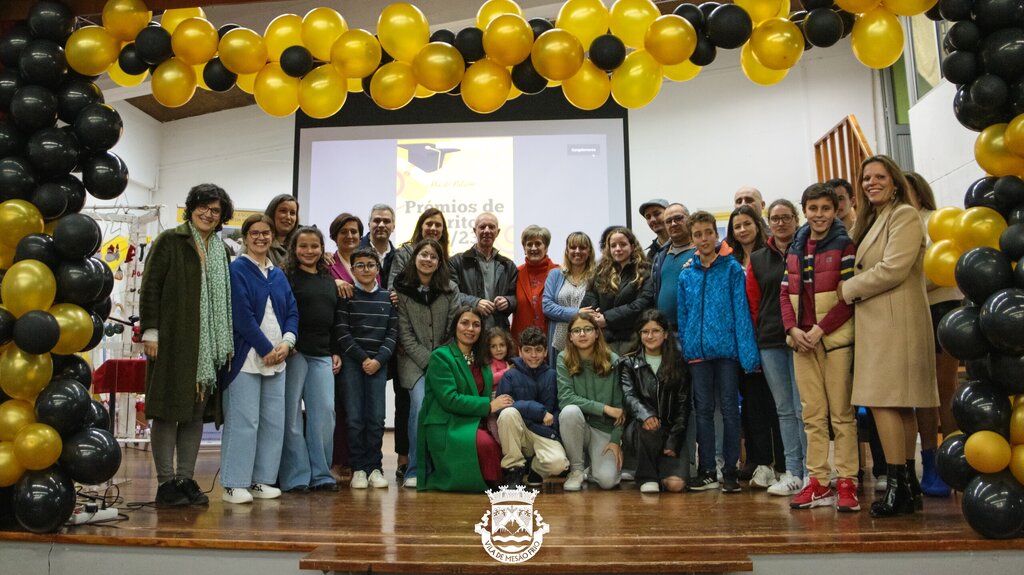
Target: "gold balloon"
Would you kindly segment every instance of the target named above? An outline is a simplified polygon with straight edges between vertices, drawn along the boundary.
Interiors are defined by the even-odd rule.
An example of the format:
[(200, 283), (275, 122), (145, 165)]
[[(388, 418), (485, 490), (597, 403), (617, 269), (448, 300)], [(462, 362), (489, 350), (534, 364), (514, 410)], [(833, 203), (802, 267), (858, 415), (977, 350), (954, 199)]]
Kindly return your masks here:
[(380, 43), (384, 50), (398, 61), (409, 63), (414, 59), (419, 50), (429, 42), (430, 31), (426, 16), (416, 7), (408, 3), (400, 2), (391, 4), (384, 8), (379, 17), (377, 30)]
[(169, 9), (163, 12), (160, 23), (162, 27), (172, 34), (180, 23), (189, 18), (196, 17), (205, 19), (206, 15), (202, 8), (194, 8)]
[(252, 74), (238, 75), (236, 83), (239, 89), (248, 94), (253, 94), (254, 90), (255, 81), (257, 73)]
[(341, 72), (344, 77), (357, 80), (370, 75), (377, 69), (382, 57), (382, 48), (377, 39), (368, 31), (361, 29), (352, 29), (343, 33), (332, 46), (330, 59), (332, 64)]
[(12, 344), (0, 351), (0, 386), (6, 394), (12, 398), (32, 402), (43, 388), (47, 385), (53, 374), (52, 360), (49, 353), (40, 355), (28, 354)]
[(414, 95), (415, 98), (420, 99), (429, 98), (437, 93), (421, 85), (418, 85), (416, 91)]
[(662, 83), (662, 67), (649, 53), (643, 50), (639, 50), (627, 55), (622, 65), (613, 72), (611, 78), (611, 94), (617, 103), (626, 108), (639, 108), (651, 102), (659, 93)]
[(881, 0), (836, 0), (836, 4), (842, 9), (853, 14), (863, 14), (868, 12), (875, 8), (879, 5)]
[(135, 75), (130, 75), (123, 71), (119, 63), (116, 59), (107, 70), (107, 74), (114, 83), (120, 86), (127, 87), (131, 87), (136, 86), (144, 82), (149, 75), (148, 69), (141, 74)]
[(741, 68), (746, 77), (753, 82), (760, 85), (767, 86), (775, 84), (785, 78), (790, 70), (773, 70), (762, 65), (755, 57), (752, 50), (751, 43), (748, 42), (742, 46), (740, 57)]
[(254, 94), (257, 104), (263, 111), (272, 116), (281, 117), (293, 114), (298, 108), (298, 91), (299, 79), (285, 73), (278, 62), (270, 62), (257, 74), (254, 86)]
[(1024, 484), (1024, 445), (1014, 445), (1011, 450), (1011, 460), (1009, 465), (1011, 473), (1019, 483)]
[(677, 65), (686, 61), (692, 56), (697, 44), (697, 33), (690, 22), (678, 15), (671, 14), (658, 17), (649, 27), (644, 38), (644, 48), (662, 65)]
[(42, 216), (38, 209), (30, 202), (18, 199), (13, 199), (0, 203), (0, 243), (10, 248), (15, 248), (22, 238), (29, 234), (42, 232), (44, 224)]
[(58, 342), (52, 350), (53, 354), (67, 355), (79, 352), (90, 342), (93, 334), (93, 326), (90, 314), (80, 306), (68, 303), (61, 303), (53, 306), (49, 309), (49, 313), (56, 319), (60, 328), (60, 333)]
[(401, 62), (395, 61), (384, 65), (374, 74), (370, 82), (370, 95), (374, 102), (383, 109), (394, 110), (402, 108), (412, 100), (416, 92), (417, 84), (411, 65)]
[(15, 248), (10, 247), (0, 244), (0, 270), (6, 270), (14, 264)]
[(364, 92), (361, 78), (348, 78), (347, 81), (348, 92), (353, 93), (360, 93)]
[(11, 441), (22, 428), (29, 424), (36, 422), (33, 405), (27, 401), (16, 399), (11, 399), (0, 404), (0, 441)]
[(302, 44), (302, 18), (294, 14), (283, 14), (273, 19), (268, 25), (264, 34), (264, 39), (267, 49), (268, 59), (273, 62), (279, 61), (284, 50), (290, 47)]
[(509, 71), (503, 66), (488, 59), (481, 59), (470, 66), (464, 74), (461, 87), (461, 97), (466, 106), (475, 112), (482, 114), (490, 113), (499, 109), (507, 100), (512, 83)]
[(611, 32), (621, 40), (627, 46), (635, 48), (643, 48), (645, 34), (649, 26), (662, 14), (652, 0), (616, 0), (609, 11)]
[(502, 15), (507, 14), (518, 16), (522, 18), (524, 14), (520, 6), (515, 2), (511, 0), (488, 0), (481, 5), (478, 11), (476, 18), (476, 27), (482, 30), (486, 30), (489, 24), (496, 18)]
[(329, 64), (323, 64), (310, 72), (299, 81), (298, 96), (299, 106), (305, 114), (313, 118), (320, 119), (332, 116), (340, 110), (346, 101), (348, 92), (345, 79), (335, 67)]
[(585, 60), (578, 73), (562, 82), (562, 90), (567, 100), (576, 107), (583, 110), (593, 110), (599, 108), (605, 104), (611, 93), (611, 82), (606, 72), (600, 69), (589, 60)]
[(805, 40), (798, 26), (786, 18), (771, 18), (758, 25), (752, 32), (749, 42), (753, 55), (762, 66), (774, 70), (787, 70), (793, 67), (802, 56), (805, 45)]
[(195, 92), (197, 84), (195, 72), (190, 65), (175, 57), (161, 63), (153, 72), (151, 83), (152, 92), (155, 99), (162, 105), (169, 108), (179, 107), (185, 104), (191, 99)]
[(441, 42), (433, 42), (422, 48), (412, 63), (412, 68), (415, 78), (420, 85), (433, 92), (448, 92), (458, 85), (462, 78), (465, 71), (464, 59), (459, 51), (449, 44)]
[(857, 19), (851, 34), (851, 45), (855, 56), (863, 64), (871, 68), (880, 69), (887, 68), (896, 62), (902, 54), (904, 43), (904, 34), (898, 18), (893, 14), (884, 8), (878, 7), (860, 15)]
[(78, 73), (89, 76), (102, 74), (118, 57), (121, 48), (120, 41), (101, 26), (86, 26), (75, 31), (68, 39), (65, 46), (65, 53), (68, 65)]
[(224, 34), (219, 43), (218, 50), (221, 61), (228, 70), (238, 75), (253, 74), (258, 73), (267, 63), (267, 47), (262, 37), (251, 29), (243, 28), (235, 28)]
[(882, 6), (895, 14), (902, 16), (915, 16), (924, 13), (933, 7), (939, 0), (882, 0)]
[(1019, 399), (1012, 412), (1010, 424), (1010, 443), (1013, 445), (1019, 445), (1024, 444), (1024, 406)]
[(25, 471), (25, 468), (18, 462), (14, 452), (14, 446), (12, 441), (0, 441), (0, 487), (7, 487), (15, 484)]
[(211, 91), (204, 78), (203, 75), (206, 66), (206, 62), (202, 64), (194, 65), (193, 69), (196, 78), (197, 88), (200, 88), (206, 91)]
[(954, 226), (954, 236), (953, 240), (961, 250), (965, 252), (976, 247), (991, 247), (999, 250), (999, 237), (1007, 227), (1006, 221), (998, 212), (988, 207), (977, 206), (968, 209), (958, 216)]
[(962, 252), (951, 239), (942, 239), (928, 247), (924, 255), (923, 265), (926, 276), (937, 285), (947, 287), (956, 287), (955, 270), (956, 264)]
[(1007, 126), (1004, 135), (1006, 148), (1015, 155), (1024, 157), (1024, 113), (1015, 117)]
[(1010, 445), (1003, 436), (996, 432), (984, 430), (974, 432), (967, 438), (964, 449), (966, 460), (973, 468), (981, 473), (996, 473), (1003, 470), (1009, 465), (1011, 457)]
[(520, 63), (530, 56), (533, 43), (533, 32), (529, 23), (519, 15), (511, 14), (503, 14), (494, 18), (486, 28), (483, 35), (483, 47), (489, 58), (504, 66), (513, 66)]
[(510, 89), (509, 94), (506, 101), (510, 101), (515, 99), (522, 95), (522, 92), (513, 84)]
[(53, 273), (46, 265), (39, 261), (29, 259), (15, 263), (9, 267), (0, 286), (0, 293), (5, 306), (16, 318), (29, 311), (36, 310), (46, 310), (52, 305), (56, 294), (56, 283)]
[(1005, 134), (1008, 124), (1002, 123), (988, 126), (977, 136), (974, 148), (975, 158), (979, 166), (988, 173), (994, 176), (1006, 176), (1011, 175), (1024, 176), (1024, 158), (1011, 152), (1006, 145)]
[(780, 5), (779, 12), (775, 15), (778, 17), (789, 18), (791, 11), (791, 0), (782, 0)]
[(581, 43), (584, 49), (588, 49), (595, 38), (608, 32), (610, 17), (609, 10), (601, 0), (567, 0), (562, 6), (558, 14), (555, 26), (575, 36)]
[(567, 31), (556, 28), (545, 32), (538, 37), (534, 43), (531, 54), (532, 63), (537, 72), (543, 77), (549, 80), (562, 81), (573, 76), (580, 68), (584, 60), (584, 51), (583, 46), (578, 39)]
[[(747, 12), (755, 26), (760, 23), (766, 20), (780, 15), (779, 13), (782, 7), (782, 0), (735, 0), (735, 4), (741, 7)], [(788, 8), (786, 13), (783, 17), (788, 16)]]
[(152, 17), (152, 13), (142, 0), (108, 0), (102, 11), (102, 25), (112, 35), (119, 40), (128, 42), (133, 41), (138, 33), (147, 26)]
[(19, 464), (29, 470), (41, 470), (53, 465), (59, 458), (62, 448), (62, 442), (59, 434), (55, 429), (48, 425), (40, 423), (33, 423), (26, 426), (18, 433), (13, 442), (13, 450)]
[(171, 37), (172, 50), (176, 56), (186, 63), (193, 66), (203, 64), (213, 58), (217, 53), (219, 42), (218, 31), (209, 21), (201, 18), (190, 18), (179, 23)]
[(663, 72), (666, 78), (678, 82), (682, 82), (690, 80), (698, 75), (702, 68), (687, 60), (679, 64), (672, 66), (663, 66)]
[(954, 206), (946, 206), (935, 211), (930, 215), (927, 224), (927, 230), (930, 238), (934, 243), (943, 240), (952, 240), (954, 237), (954, 231), (956, 219), (963, 213), (964, 209)]
[(302, 18), (301, 35), (302, 44), (310, 51), (314, 58), (325, 62), (330, 60), (332, 46), (341, 35), (348, 30), (348, 25), (344, 18), (334, 8), (320, 7), (311, 10)]

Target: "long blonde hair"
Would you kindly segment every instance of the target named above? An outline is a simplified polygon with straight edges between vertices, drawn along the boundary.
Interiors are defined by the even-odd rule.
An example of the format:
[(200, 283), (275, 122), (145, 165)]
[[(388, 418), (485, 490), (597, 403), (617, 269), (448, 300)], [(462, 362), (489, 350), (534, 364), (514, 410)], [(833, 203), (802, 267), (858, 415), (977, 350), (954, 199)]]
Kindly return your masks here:
[[(587, 234), (581, 231), (577, 231), (569, 234), (566, 239), (566, 245), (561, 269), (565, 278), (577, 280), (581, 280), (585, 283), (589, 283), (593, 277), (595, 269), (595, 252), (593, 244), (591, 240)], [(572, 275), (572, 265), (570, 261), (570, 250), (575, 247), (586, 247), (588, 250), (588, 258), (585, 266), (583, 277), (579, 278)]]
[[(574, 324), (581, 320), (587, 322), (594, 328), (596, 337), (592, 359), (593, 368), (595, 373), (602, 376), (608, 375), (612, 369), (611, 351), (606, 342), (602, 331), (591, 313), (587, 312), (579, 312), (569, 323), (569, 333), (573, 328)], [(564, 352), (565, 356), (565, 364), (570, 376), (579, 375), (583, 370), (582, 359), (571, 337), (568, 337)]]
[(593, 282), (595, 290), (599, 293), (616, 293), (620, 289), (621, 273), (610, 253), (610, 243), (613, 236), (620, 233), (625, 236), (632, 246), (632, 253), (626, 265), (634, 264), (635, 276), (632, 282), (639, 291), (649, 274), (651, 265), (647, 260), (645, 254), (636, 237), (627, 227), (617, 227), (608, 231), (602, 249), (602, 257), (595, 270)]
[(857, 215), (854, 236), (854, 242), (860, 244), (877, 218), (877, 208), (869, 201), (863, 188), (863, 173), (866, 166), (871, 163), (881, 163), (888, 173), (894, 187), (894, 202), (900, 204), (911, 204), (908, 190), (909, 185), (902, 170), (890, 157), (883, 155), (875, 155), (864, 160), (861, 164), (857, 179), (854, 184), (857, 204), (856, 211)]

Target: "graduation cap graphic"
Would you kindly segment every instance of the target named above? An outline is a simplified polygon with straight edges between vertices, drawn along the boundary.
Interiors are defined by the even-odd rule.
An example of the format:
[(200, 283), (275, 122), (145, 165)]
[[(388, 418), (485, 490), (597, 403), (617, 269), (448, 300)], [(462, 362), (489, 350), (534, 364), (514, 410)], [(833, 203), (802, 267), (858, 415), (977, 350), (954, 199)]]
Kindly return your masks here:
[(446, 155), (460, 151), (458, 148), (442, 148), (430, 143), (418, 143), (416, 144), (400, 144), (399, 147), (405, 149), (408, 155), (408, 161), (425, 172), (430, 173), (438, 170), (443, 166)]

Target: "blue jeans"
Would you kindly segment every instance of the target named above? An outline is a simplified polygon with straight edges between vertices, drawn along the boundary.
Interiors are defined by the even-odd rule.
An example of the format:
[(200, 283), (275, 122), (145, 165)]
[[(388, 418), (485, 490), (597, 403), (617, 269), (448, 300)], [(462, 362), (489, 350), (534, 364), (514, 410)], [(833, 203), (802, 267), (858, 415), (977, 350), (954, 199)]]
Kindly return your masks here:
[(418, 419), (420, 410), (424, 400), (425, 394), (425, 376), (421, 376), (416, 382), (413, 388), (409, 390), (410, 404), (408, 425), (409, 445), (409, 462), (408, 467), (404, 476), (406, 479), (417, 477), (417, 470), (418, 466), (417, 455)]
[(247, 488), (258, 483), (271, 485), (277, 482), (282, 451), (284, 431), (284, 405), (285, 371), (271, 376), (262, 376), (258, 374), (239, 373), (223, 394), (224, 426), (222, 441), (221, 485), (226, 488)]
[(786, 470), (793, 475), (800, 478), (804, 475), (807, 441), (802, 418), (802, 407), (795, 376), (793, 360), (793, 350), (787, 347), (760, 349), (763, 373), (770, 389), (775, 403), (784, 450)]
[(697, 428), (698, 455), (699, 461), (698, 466), (700, 473), (706, 475), (715, 474), (715, 420), (714, 416), (716, 397), (721, 410), (723, 422), (723, 440), (722, 445), (724, 461), (723, 472), (735, 472), (740, 452), (741, 422), (740, 424), (738, 382), (741, 369), (738, 361), (730, 359), (714, 359), (690, 364)]
[(368, 473), (382, 469), (382, 447), (386, 405), (385, 392), (387, 377), (387, 365), (382, 366), (373, 376), (365, 374), (360, 363), (352, 358), (346, 357), (343, 363), (342, 372), (344, 385), (346, 413), (351, 466), (354, 471), (364, 471)]
[[(331, 356), (313, 356), (297, 353), (288, 358), (285, 382), (285, 429), (279, 481), (282, 489), (286, 491), (302, 486), (317, 486), (336, 482), (330, 472), (335, 421), (334, 402), (334, 381)], [(305, 407), (305, 431), (303, 417), (303, 403)]]

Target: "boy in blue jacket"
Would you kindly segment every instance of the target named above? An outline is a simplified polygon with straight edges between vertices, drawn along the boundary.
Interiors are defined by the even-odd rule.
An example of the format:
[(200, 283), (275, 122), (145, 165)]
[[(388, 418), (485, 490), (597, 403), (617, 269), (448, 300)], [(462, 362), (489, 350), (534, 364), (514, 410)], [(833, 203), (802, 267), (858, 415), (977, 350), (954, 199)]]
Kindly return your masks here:
[(698, 454), (698, 478), (688, 488), (696, 492), (720, 487), (716, 477), (714, 413), (716, 397), (721, 410), (724, 425), (722, 446), (724, 459), (722, 491), (726, 493), (740, 492), (736, 466), (739, 457), (741, 426), (739, 412), (738, 382), (741, 368), (748, 373), (759, 367), (759, 355), (745, 291), (745, 272), (736, 258), (721, 256), (718, 250), (717, 222), (711, 213), (700, 211), (693, 214), (688, 221), (697, 254), (679, 275), (678, 326), (684, 358), (690, 366), (697, 430)]
[(540, 485), (545, 477), (559, 474), (568, 469), (569, 463), (559, 437), (556, 372), (546, 363), (547, 349), (547, 337), (540, 329), (531, 326), (520, 334), (520, 357), (512, 358), (513, 366), (502, 376), (497, 395), (508, 394), (514, 401), (513, 405), (500, 411), (498, 417), (498, 432), (503, 454), (501, 465), (504, 471), (502, 484), (510, 486), (523, 485), (523, 476), (526, 472), (526, 457), (532, 456), (533, 460), (527, 481), (529, 485)]

